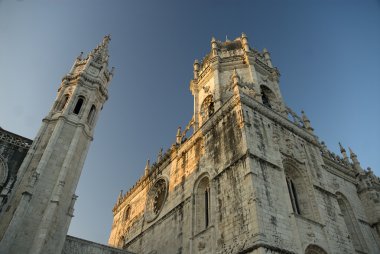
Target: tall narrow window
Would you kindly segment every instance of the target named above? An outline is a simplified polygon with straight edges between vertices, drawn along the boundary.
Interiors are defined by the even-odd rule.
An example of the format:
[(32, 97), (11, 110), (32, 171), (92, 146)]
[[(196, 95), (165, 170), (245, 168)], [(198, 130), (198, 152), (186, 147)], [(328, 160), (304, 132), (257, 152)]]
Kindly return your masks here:
[(296, 190), (293, 182), (292, 179), (288, 178), (287, 179), (287, 185), (291, 201), (293, 210), (296, 214), (301, 214), (301, 213), (299, 205), (297, 196), (297, 192)]
[(95, 117), (96, 108), (93, 104), (92, 106), (89, 113), (87, 118), (87, 122), (91, 125), (92, 125)]
[(66, 94), (61, 101), (58, 106), (58, 111), (62, 111), (65, 107), (68, 101), (69, 97), (70, 96)]
[(209, 188), (206, 188), (204, 195), (206, 196), (204, 196), (205, 206), (205, 227), (207, 228), (209, 224)]
[(300, 168), (298, 163), (292, 159), (288, 158), (283, 161), (285, 177), (292, 209), (294, 214), (298, 214), (304, 217), (313, 220), (319, 219), (318, 218), (315, 213), (315, 205), (314, 198), (311, 186), (306, 170)]
[(209, 227), (210, 223), (210, 194), (209, 179), (207, 176), (203, 176), (199, 181), (195, 189), (195, 197), (194, 195), (195, 201), (194, 203), (195, 207), (195, 232), (199, 232)]
[(79, 98), (74, 109), (73, 113), (75, 114), (79, 114), (80, 111), (84, 101), (83, 97), (79, 97)]

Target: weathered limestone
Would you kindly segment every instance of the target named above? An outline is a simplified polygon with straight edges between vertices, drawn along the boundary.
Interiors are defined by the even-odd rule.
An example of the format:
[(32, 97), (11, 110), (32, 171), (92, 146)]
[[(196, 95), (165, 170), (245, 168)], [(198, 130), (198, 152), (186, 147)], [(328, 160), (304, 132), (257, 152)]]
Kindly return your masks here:
[[(194, 78), (190, 83), (190, 89), (194, 97), (194, 115), (183, 133), (177, 132), (175, 144), (158, 158), (157, 162), (145, 167), (144, 174), (128, 192), (119, 198), (113, 210), (115, 216), (108, 244), (139, 253), (308, 253), (379, 253), (380, 191), (379, 179), (371, 172), (361, 169), (356, 155), (352, 153), (352, 163), (342, 151), (344, 159), (333, 154), (315, 136), (310, 121), (304, 112), (301, 117), (285, 106), (279, 87), (279, 71), (273, 67), (268, 50), (260, 52), (250, 47), (247, 36), (243, 35), (233, 41), (222, 42), (212, 39), (210, 52), (201, 62), (194, 62)], [(184, 138), (191, 125), (195, 131), (191, 137)]]
[(85, 59), (77, 58), (69, 74), (64, 77), (58, 91), (56, 100), (47, 116), (43, 119), (43, 123), (17, 174), (17, 179), (12, 192), (0, 215), (0, 253), (14, 254), (25, 253), (35, 254), (44, 253), (60, 253), (63, 247), (70, 222), (73, 215), (74, 204), (77, 197), (75, 191), (93, 134), (99, 112), (108, 97), (107, 89), (112, 77), (112, 71), (108, 71), (108, 45), (110, 37), (106, 36), (101, 44), (90, 53)]

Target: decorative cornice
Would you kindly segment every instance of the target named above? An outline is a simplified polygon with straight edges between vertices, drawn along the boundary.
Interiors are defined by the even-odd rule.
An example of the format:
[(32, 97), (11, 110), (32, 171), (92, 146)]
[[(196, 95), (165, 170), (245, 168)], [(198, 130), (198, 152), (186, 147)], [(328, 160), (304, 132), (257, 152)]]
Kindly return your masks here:
[(5, 142), (16, 146), (21, 148), (28, 149), (29, 149), (33, 141), (24, 137), (18, 135), (5, 130), (1, 128), (0, 129), (0, 140), (1, 140)]
[(73, 126), (77, 127), (81, 127), (83, 132), (87, 138), (88, 137), (91, 141), (93, 140), (93, 136), (84, 123), (79, 123), (71, 120), (68, 116), (62, 114), (56, 117), (46, 117), (41, 121), (48, 123), (55, 122), (61, 119), (65, 121), (67, 123)]

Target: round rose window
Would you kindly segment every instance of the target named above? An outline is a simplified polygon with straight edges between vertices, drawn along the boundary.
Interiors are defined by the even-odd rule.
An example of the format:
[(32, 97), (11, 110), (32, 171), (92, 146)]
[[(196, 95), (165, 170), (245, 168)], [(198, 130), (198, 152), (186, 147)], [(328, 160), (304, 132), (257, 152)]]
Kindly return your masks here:
[(147, 221), (151, 221), (155, 219), (161, 211), (167, 196), (167, 182), (163, 179), (158, 179), (151, 188), (148, 193), (146, 209), (146, 217)]

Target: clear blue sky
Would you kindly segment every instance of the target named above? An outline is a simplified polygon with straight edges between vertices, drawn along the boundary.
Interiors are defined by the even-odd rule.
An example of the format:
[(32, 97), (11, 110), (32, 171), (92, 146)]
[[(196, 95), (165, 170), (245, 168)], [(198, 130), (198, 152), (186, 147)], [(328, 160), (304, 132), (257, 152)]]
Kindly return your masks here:
[(52, 104), (62, 76), (68, 72), (76, 56), (83, 50), (86, 54), (99, 43), (104, 35), (111, 33), (110, 54), (110, 65), (116, 67), (115, 75), (109, 90), (110, 97), (101, 113), (95, 135), (77, 191), (79, 196), (69, 233), (79, 237), (103, 243), (107, 243), (112, 221), (112, 209), (120, 189), (128, 190), (143, 172), (146, 159), (154, 160), (161, 146), (166, 150), (175, 140), (177, 126), (186, 126), (192, 115), (193, 103), (188, 83), (192, 77), (192, 65), (195, 58), (201, 59), (209, 50), (211, 36), (218, 39), (235, 38), (245, 31), (252, 46), (261, 50), (265, 47), (271, 52), (273, 63), (282, 73), (280, 84), (286, 104), (298, 113), (304, 108), (309, 117), (317, 135), (326, 142), (331, 151), (338, 153), (338, 142), (355, 150), (363, 167), (370, 166), (380, 176), (380, 75), (380, 2), (375, 0), (339, 1), (119, 1), (22, 1), (0, 0), (0, 127), (33, 139)]

